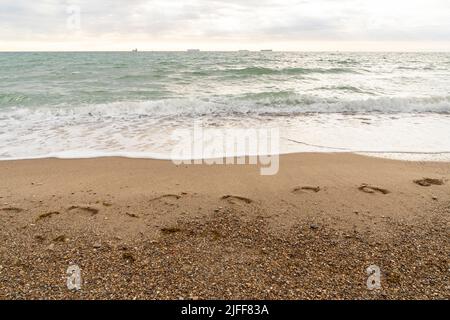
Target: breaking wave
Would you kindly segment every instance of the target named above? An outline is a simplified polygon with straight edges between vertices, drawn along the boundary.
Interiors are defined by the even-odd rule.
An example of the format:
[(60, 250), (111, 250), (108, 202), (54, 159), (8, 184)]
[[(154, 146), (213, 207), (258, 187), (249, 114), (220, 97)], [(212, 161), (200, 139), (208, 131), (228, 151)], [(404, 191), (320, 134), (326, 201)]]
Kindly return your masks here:
[(0, 120), (11, 119), (36, 120), (49, 121), (53, 118), (74, 118), (80, 116), (85, 116), (83, 121), (90, 118), (95, 119), (104, 119), (121, 118), (131, 120), (138, 118), (185, 117), (212, 116), (231, 117), (240, 115), (257, 116), (262, 116), (266, 115), (275, 116), (322, 113), (363, 114), (370, 113), (391, 114), (400, 113), (427, 113), (450, 114), (450, 97), (408, 98), (372, 98), (364, 100), (351, 100), (347, 101), (319, 98), (308, 95), (300, 95), (289, 92), (265, 92), (217, 99), (164, 99), (160, 100), (119, 102), (73, 106), (64, 105), (43, 107), (13, 107), (0, 109)]
[(353, 73), (359, 73), (351, 68), (309, 68), (293, 67), (277, 69), (278, 68), (256, 67), (245, 67), (247, 68), (229, 69), (223, 70), (222, 72), (228, 75), (235, 76), (250, 76), (273, 75), (296, 75), (319, 74), (330, 74)]

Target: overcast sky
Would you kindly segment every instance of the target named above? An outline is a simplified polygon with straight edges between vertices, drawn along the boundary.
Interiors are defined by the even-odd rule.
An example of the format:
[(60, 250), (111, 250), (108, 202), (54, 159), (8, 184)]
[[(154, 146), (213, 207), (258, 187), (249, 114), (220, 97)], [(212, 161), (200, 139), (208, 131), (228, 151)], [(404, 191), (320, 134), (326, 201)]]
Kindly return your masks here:
[(450, 0), (255, 0), (69, 0), (0, 0), (0, 51), (23, 50), (129, 50), (136, 47), (142, 50), (183, 50), (187, 48), (199, 48), (205, 50), (261, 49), (268, 48), (279, 50), (405, 50), (450, 51)]

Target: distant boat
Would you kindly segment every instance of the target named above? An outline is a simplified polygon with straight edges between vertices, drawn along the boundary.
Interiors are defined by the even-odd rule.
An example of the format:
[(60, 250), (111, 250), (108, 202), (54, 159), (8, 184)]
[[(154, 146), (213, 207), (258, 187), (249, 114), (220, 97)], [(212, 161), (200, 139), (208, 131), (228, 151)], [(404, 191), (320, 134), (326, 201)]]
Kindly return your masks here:
[(187, 52), (200, 52), (200, 49), (187, 49)]
[(138, 52), (138, 51), (137, 47), (136, 49), (133, 49), (132, 52)]
[(249, 50), (238, 50), (238, 52), (249, 52)]
[(273, 52), (273, 50), (271, 49), (265, 49), (261, 50), (261, 52)]

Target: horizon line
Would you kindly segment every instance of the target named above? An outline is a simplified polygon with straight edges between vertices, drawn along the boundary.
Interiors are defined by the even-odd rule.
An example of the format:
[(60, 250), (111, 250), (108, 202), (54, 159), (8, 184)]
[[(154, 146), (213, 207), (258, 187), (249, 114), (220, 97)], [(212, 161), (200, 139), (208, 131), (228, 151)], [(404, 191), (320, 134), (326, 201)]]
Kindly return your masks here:
[[(4, 50), (0, 49), (0, 53), (90, 53), (108, 53), (123, 52), (137, 53), (162, 52), (183, 52), (192, 54), (204, 52), (241, 52), (243, 53), (248, 52), (277, 53), (290, 52), (294, 53), (323, 52), (357, 53), (450, 53), (450, 50), (378, 50), (329, 50), (287, 50), (265, 49), (254, 50), (248, 49), (222, 50), (204, 50), (192, 48), (187, 49), (173, 50), (144, 50), (132, 51), (135, 49), (125, 50)], [(188, 51), (193, 49), (199, 51)]]

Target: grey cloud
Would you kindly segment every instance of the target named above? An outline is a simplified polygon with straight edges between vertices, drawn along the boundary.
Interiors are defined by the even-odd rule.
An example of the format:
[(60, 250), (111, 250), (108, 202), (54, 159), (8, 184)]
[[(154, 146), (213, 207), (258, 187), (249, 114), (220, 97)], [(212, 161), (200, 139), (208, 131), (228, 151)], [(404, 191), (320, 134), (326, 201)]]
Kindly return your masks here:
[[(394, 22), (386, 23), (380, 13), (376, 22), (371, 26), (371, 11), (364, 6), (369, 0), (292, 0), (284, 1), (262, 0), (194, 0), (174, 1), (152, 0), (38, 0), (34, 1), (24, 0), (0, 0), (0, 40), (28, 38), (38, 36), (50, 38), (64, 35), (67, 31), (65, 27), (67, 18), (67, 5), (79, 5), (82, 13), (82, 32), (90, 36), (101, 36), (105, 34), (117, 34), (121, 35), (138, 34), (160, 37), (186, 37), (241, 38), (270, 37), (275, 39), (296, 40), (310, 39), (323, 40), (335, 39), (360, 40), (416, 40), (429, 39), (450, 41), (450, 14), (441, 16), (441, 20), (424, 21), (412, 26), (398, 25)], [(443, 5), (442, 11), (450, 12), (449, 2), (441, 0), (429, 0), (437, 5)]]

